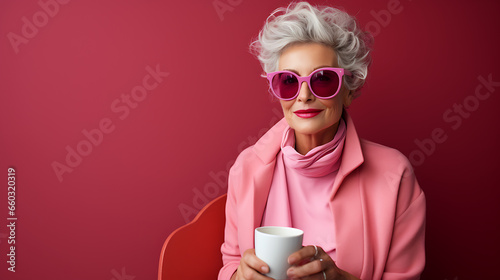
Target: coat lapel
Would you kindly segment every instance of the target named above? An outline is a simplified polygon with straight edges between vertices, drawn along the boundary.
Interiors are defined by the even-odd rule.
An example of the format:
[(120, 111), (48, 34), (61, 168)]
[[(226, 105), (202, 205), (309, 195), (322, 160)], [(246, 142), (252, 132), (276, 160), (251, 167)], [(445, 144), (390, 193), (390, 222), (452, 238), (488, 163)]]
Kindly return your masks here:
[(277, 123), (256, 142), (252, 149), (255, 156), (254, 160), (248, 166), (243, 167), (247, 170), (242, 171), (242, 175), (252, 175), (242, 179), (245, 185), (242, 186), (247, 193), (242, 195), (245, 199), (242, 200), (240, 209), (249, 213), (238, 213), (239, 218), (246, 217), (240, 223), (240, 229), (242, 229), (242, 234), (240, 240), (240, 250), (242, 253), (247, 249), (254, 248), (254, 229), (260, 227), (262, 220), (273, 177), (274, 169), (276, 162), (276, 156), (279, 152), (283, 131), (289, 126), (284, 118)]
[(346, 140), (345, 141), (341, 164), (338, 174), (335, 180), (330, 200), (335, 223), (335, 234), (337, 242), (337, 264), (340, 268), (361, 277), (363, 266), (363, 262), (359, 261), (365, 258), (363, 254), (364, 246), (364, 235), (363, 218), (361, 200), (359, 176), (356, 170), (364, 161), (361, 148), (360, 141), (357, 134), (352, 120), (348, 114), (343, 114), (347, 124)]

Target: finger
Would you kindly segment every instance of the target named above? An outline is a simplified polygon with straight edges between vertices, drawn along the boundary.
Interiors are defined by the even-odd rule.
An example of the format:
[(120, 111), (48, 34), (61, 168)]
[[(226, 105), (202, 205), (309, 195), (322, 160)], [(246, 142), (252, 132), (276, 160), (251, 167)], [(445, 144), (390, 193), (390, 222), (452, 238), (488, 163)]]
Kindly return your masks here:
[[(306, 246), (291, 254), (288, 259), (288, 263), (292, 265), (296, 265), (300, 263), (300, 262), (304, 260), (308, 260), (315, 256), (316, 252), (316, 250), (314, 246)], [(318, 251), (317, 257), (323, 253), (325, 253), (324, 252), (320, 246), (316, 247)]]
[(323, 271), (328, 268), (327, 267), (326, 260), (322, 259), (317, 259), (303, 265), (291, 267), (287, 272), (288, 277), (293, 278), (300, 278), (308, 276), (315, 276), (316, 274), (321, 275), (321, 278), (316, 278), (318, 279), (322, 279), (323, 277), (322, 271)]
[[(258, 258), (255, 253), (255, 249), (250, 249), (245, 251), (242, 259), (242, 263), (247, 267), (262, 274), (268, 273), (269, 272), (269, 268), (267, 264), (263, 261)], [(246, 272), (249, 273), (251, 272)]]
[(245, 264), (241, 264), (236, 274), (237, 274), (236, 280), (273, 280), (273, 279), (266, 276), (253, 269)]

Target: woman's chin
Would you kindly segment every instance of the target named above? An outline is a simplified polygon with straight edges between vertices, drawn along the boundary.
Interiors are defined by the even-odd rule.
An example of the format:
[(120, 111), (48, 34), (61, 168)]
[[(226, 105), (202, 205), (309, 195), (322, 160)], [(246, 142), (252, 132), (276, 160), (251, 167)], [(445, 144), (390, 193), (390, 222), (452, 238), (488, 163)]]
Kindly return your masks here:
[(323, 127), (316, 125), (299, 125), (294, 128), (294, 130), (295, 134), (310, 135), (314, 135), (318, 134), (328, 127)]

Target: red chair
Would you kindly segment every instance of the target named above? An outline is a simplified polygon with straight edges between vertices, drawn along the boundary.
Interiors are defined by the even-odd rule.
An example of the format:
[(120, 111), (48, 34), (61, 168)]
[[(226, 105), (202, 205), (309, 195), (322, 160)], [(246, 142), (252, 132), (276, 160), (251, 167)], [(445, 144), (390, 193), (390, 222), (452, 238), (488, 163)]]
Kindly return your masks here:
[(225, 213), (226, 193), (207, 204), (197, 215), (191, 222), (177, 229), (168, 236), (163, 246), (160, 257), (158, 279), (162, 280), (197, 279), (204, 280), (202, 279), (212, 280), (217, 279), (218, 273), (222, 265), (222, 256), (220, 249), (224, 239)]

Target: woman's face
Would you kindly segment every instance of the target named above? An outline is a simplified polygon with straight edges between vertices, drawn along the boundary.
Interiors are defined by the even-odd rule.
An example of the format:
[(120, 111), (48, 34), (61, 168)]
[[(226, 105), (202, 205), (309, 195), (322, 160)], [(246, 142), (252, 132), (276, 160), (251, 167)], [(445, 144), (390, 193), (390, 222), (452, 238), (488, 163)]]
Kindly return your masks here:
[[(300, 135), (308, 137), (318, 138), (319, 145), (323, 144), (333, 139), (341, 116), (344, 105), (349, 106), (352, 100), (352, 95), (343, 85), (338, 94), (332, 98), (328, 99), (320, 99), (312, 94), (306, 82), (303, 82), (299, 94), (295, 99), (286, 101), (280, 100), (284, 115), (290, 127), (294, 129), (297, 142)], [(314, 43), (301, 43), (288, 46), (282, 53), (279, 60), (279, 71), (288, 70), (296, 73), (300, 76), (307, 76), (316, 69), (326, 67), (330, 67), (339, 68), (335, 51), (331, 48), (322, 44)], [(321, 112), (311, 118), (311, 114), (300, 114), (297, 110), (317, 109)]]

